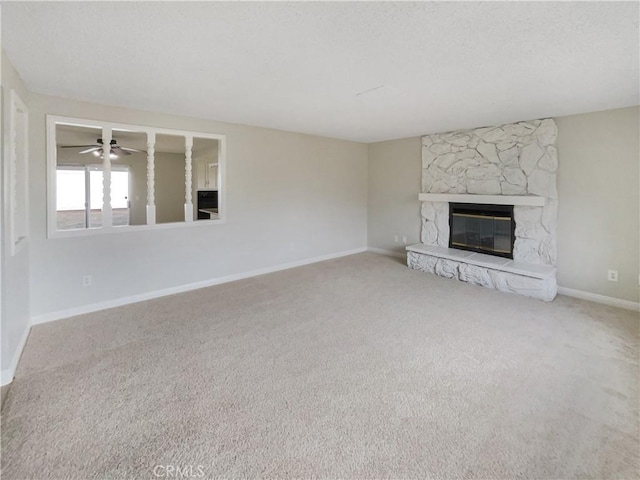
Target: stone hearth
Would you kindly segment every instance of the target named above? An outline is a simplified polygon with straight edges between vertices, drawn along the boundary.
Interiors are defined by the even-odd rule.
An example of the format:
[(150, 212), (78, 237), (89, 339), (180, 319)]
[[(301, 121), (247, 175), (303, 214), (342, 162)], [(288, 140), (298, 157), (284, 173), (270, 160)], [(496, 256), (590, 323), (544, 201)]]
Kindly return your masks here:
[(410, 268), (445, 277), (455, 279), (505, 292), (515, 293), (547, 301), (553, 300), (557, 294), (556, 271), (555, 267), (523, 263), (504, 258), (466, 251), (421, 244), (407, 246), (407, 263)]

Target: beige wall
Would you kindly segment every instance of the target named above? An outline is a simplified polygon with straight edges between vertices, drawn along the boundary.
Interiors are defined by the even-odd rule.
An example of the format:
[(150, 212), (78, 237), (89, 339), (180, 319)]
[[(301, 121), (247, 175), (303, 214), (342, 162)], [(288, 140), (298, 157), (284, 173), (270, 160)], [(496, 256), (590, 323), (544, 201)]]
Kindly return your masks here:
[[(639, 300), (638, 287), (640, 238), (639, 176), (640, 150), (638, 142), (639, 132), (639, 108), (631, 108), (556, 118), (559, 131), (557, 144), (559, 161), (558, 176), (559, 207), (558, 250), (558, 281), (560, 286), (635, 302)], [(413, 138), (369, 144), (368, 247), (403, 253), (404, 248), (393, 240), (395, 234), (407, 234), (409, 243), (419, 243), (420, 223), (420, 204), (417, 197), (420, 190), (421, 172), (421, 138)], [(619, 283), (610, 282), (606, 280), (607, 269), (618, 269)]]
[[(640, 172), (639, 120), (640, 110), (638, 107), (556, 118), (559, 131), (557, 143), (559, 161), (558, 176), (559, 204), (558, 221), (558, 282), (561, 286), (637, 302), (638, 298), (640, 236), (639, 212)], [(619, 282), (615, 283), (607, 280), (607, 269), (619, 270)]]
[(395, 242), (394, 238), (397, 234), (401, 242), (403, 236), (407, 236), (407, 244), (419, 243), (420, 239), (421, 220), (419, 203), (417, 199), (421, 189), (421, 140), (419, 137), (369, 144), (368, 199), (368, 246), (402, 254), (405, 252), (404, 245)]
[[(32, 314), (36, 320), (58, 312), (146, 293), (332, 254), (366, 248), (367, 176), (367, 145), (358, 143), (286, 132), (93, 104), (31, 93), (31, 118), (30, 136), (32, 181), (31, 200), (31, 227), (33, 235), (31, 253), (30, 285)], [(47, 114), (223, 134), (227, 135), (227, 224), (195, 226), (51, 239), (46, 239), (46, 176), (45, 119)], [(82, 288), (82, 275), (93, 275), (92, 287)], [(184, 183), (181, 181), (180, 208), (183, 209)], [(185, 170), (181, 161), (181, 176)]]
[(183, 222), (185, 215), (184, 211), (185, 197), (185, 161), (184, 154), (161, 153), (156, 155), (155, 160), (155, 190), (157, 193), (155, 198), (156, 202), (156, 222), (160, 223)]
[[(129, 221), (130, 225), (146, 225), (147, 184), (147, 158), (145, 153), (134, 153), (122, 159), (120, 163), (125, 163), (129, 165), (130, 181), (129, 191), (130, 193), (130, 214)], [(153, 192), (156, 196), (162, 194), (160, 191)]]

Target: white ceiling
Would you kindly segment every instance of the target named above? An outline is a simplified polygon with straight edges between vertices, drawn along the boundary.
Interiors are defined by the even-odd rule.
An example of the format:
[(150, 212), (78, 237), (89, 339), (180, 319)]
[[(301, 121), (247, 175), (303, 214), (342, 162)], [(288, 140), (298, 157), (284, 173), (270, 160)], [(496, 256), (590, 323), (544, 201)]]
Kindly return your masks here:
[(596, 111), (639, 104), (639, 4), (635, 2), (548, 2), (530, 3), (468, 2), (421, 3), (363, 2), (275, 3), (87, 2), (43, 3), (5, 2), (2, 7), (2, 46), (31, 91), (94, 102), (369, 142), (527, 119)]

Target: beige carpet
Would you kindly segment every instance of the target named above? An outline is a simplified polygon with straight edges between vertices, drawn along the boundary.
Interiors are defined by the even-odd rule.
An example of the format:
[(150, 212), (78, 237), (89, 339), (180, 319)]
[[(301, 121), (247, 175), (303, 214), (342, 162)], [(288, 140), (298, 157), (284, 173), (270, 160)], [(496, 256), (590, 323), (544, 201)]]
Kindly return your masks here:
[(637, 313), (562, 297), (549, 304), (408, 270), (399, 260), (367, 253), (34, 327), (2, 413), (2, 479), (96, 478), (188, 478), (183, 473), (221, 478), (639, 478), (639, 321)]

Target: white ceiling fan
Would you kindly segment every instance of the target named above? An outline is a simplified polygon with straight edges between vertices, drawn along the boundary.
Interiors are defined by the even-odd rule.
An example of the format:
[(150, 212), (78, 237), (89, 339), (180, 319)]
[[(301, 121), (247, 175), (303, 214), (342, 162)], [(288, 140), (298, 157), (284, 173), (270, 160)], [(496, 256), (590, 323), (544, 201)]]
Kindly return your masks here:
[[(85, 148), (78, 154), (84, 154), (91, 153), (102, 158), (104, 150), (104, 147), (102, 138), (97, 138), (97, 144), (91, 145), (77, 145), (61, 146), (61, 148)], [(131, 152), (140, 152), (144, 153), (146, 151), (128, 147), (119, 146), (116, 139), (112, 139), (110, 143), (110, 157), (113, 159), (122, 156), (131, 155)]]

